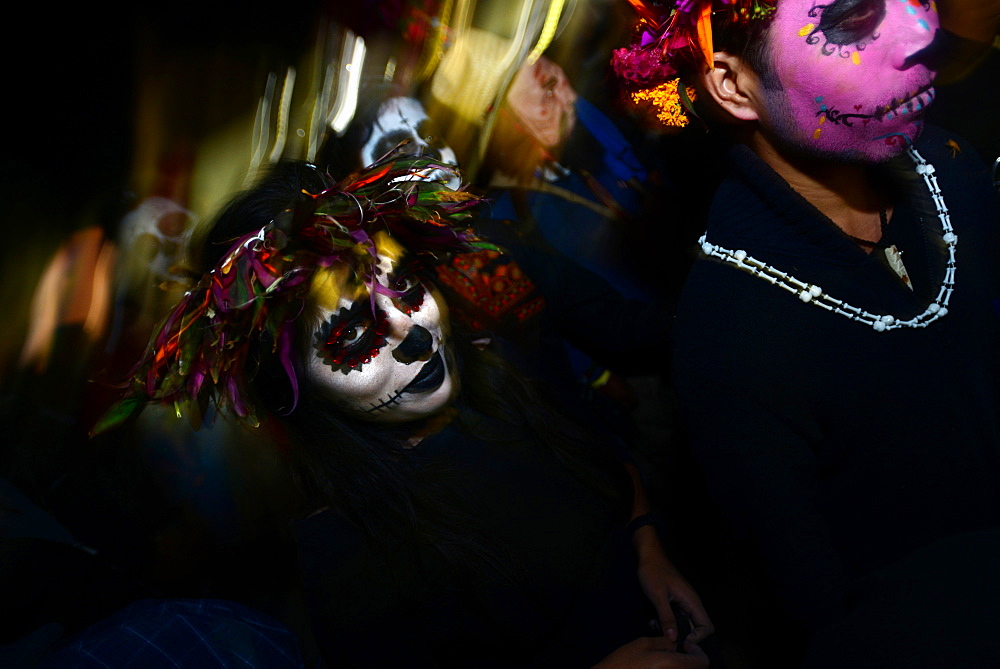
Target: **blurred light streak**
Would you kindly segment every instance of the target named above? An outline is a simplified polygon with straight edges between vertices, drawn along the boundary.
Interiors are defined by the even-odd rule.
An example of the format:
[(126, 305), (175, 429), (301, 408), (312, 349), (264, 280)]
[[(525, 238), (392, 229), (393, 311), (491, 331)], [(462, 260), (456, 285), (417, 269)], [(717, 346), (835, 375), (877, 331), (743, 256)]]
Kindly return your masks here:
[(366, 53), (365, 39), (348, 30), (344, 45), (342, 60), (344, 69), (348, 73), (345, 78), (342, 74), (338, 79), (338, 85), (337, 106), (331, 114), (329, 124), (331, 129), (339, 135), (345, 130), (356, 112), (361, 75)]
[(117, 254), (115, 248), (112, 244), (104, 243), (101, 247), (99, 254), (94, 266), (93, 277), (93, 285), (89, 307), (84, 324), (84, 330), (91, 341), (95, 341), (101, 336), (108, 321), (111, 305), (111, 288)]
[[(432, 97), (458, 116), (462, 128), (452, 128), (451, 144), (461, 147), (463, 173), (474, 182), (494, 127), (498, 109), (515, 75), (529, 54), (547, 48), (556, 32), (565, 7), (564, 0), (521, 0), (516, 11), (500, 11), (497, 6), (482, 5), (488, 9), (485, 16), (478, 16), (476, 0), (458, 0), (450, 30), (452, 40), (432, 78), (430, 89)], [(544, 34), (545, 40), (537, 39)]]
[[(439, 13), (433, 36), (425, 46), (426, 59), (419, 71), (416, 78), (417, 82), (422, 82), (432, 75), (444, 56), (444, 47), (449, 28), (452, 22), (451, 16), (454, 8), (455, 0), (446, 0)], [(467, 5), (468, 0), (462, 0), (461, 5)], [(460, 8), (460, 16), (464, 9)]]
[(269, 131), (270, 109), (276, 84), (276, 76), (272, 71), (268, 76), (264, 94), (259, 100), (256, 115), (254, 121), (252, 139), (253, 150), (243, 186), (248, 187), (254, 182), (270, 137)]
[(39, 372), (45, 370), (49, 362), (57, 330), (63, 325), (80, 325), (90, 344), (101, 335), (108, 320), (112, 269), (115, 259), (114, 247), (106, 241), (102, 230), (95, 225), (76, 232), (55, 252), (43, 272), (36, 286), (31, 305), (27, 332), (21, 352), (20, 365), (24, 368), (32, 366)]
[(325, 137), (325, 120), (330, 104), (330, 97), (334, 80), (336, 75), (336, 64), (331, 62), (326, 67), (322, 85), (317, 95), (310, 115), (309, 132), (309, 137), (306, 150), (305, 160), (310, 163), (314, 162), (316, 155)]
[(289, 121), (289, 111), (295, 86), (296, 72), (294, 67), (289, 66), (286, 70), (279, 100), (276, 105), (274, 99), (278, 76), (274, 72), (269, 73), (264, 95), (260, 99), (254, 123), (252, 157), (244, 185), (249, 186), (255, 179), (271, 137), (270, 129), (273, 109), (277, 108), (274, 120), (274, 141), (268, 156), (268, 163), (274, 163), (281, 159), (287, 142)]
[(68, 272), (66, 255), (60, 251), (53, 258), (39, 280), (31, 305), (28, 323), (29, 327), (21, 353), (20, 361), (21, 367), (29, 367), (33, 362), (37, 371), (44, 369), (47, 363), (58, 321), (59, 297), (63, 278)]
[(551, 0), (547, 12), (538, 41), (526, 60), (526, 65), (532, 65), (541, 56), (551, 43), (559, 23), (565, 4), (565, 0)]
[(296, 71), (294, 67), (287, 67), (276, 121), (275, 142), (269, 158), (271, 163), (277, 162), (281, 157), (287, 140), (288, 130), (289, 109), (295, 85)]

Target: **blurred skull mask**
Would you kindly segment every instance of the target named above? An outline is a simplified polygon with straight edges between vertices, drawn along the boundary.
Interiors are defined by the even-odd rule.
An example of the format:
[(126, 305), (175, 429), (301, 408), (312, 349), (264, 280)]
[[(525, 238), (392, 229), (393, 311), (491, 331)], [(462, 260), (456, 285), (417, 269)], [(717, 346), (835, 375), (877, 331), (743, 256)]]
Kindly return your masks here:
[[(454, 151), (444, 143), (440, 135), (436, 131), (421, 103), (414, 98), (404, 97), (393, 97), (383, 103), (373, 123), (370, 136), (361, 149), (361, 164), (368, 166), (398, 147), (400, 143), (409, 140), (407, 144), (398, 148), (401, 152), (433, 157), (449, 165), (458, 165)], [(460, 180), (456, 175), (437, 170), (433, 170), (424, 175), (427, 180), (441, 179), (449, 188), (456, 189), (460, 186)]]

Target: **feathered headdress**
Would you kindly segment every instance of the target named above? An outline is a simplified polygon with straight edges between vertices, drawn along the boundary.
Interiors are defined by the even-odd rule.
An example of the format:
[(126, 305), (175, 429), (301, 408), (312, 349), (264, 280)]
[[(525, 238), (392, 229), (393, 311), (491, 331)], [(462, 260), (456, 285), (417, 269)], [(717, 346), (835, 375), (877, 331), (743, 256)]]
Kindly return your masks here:
[(144, 355), (131, 374), (126, 395), (100, 419), (91, 434), (97, 434), (125, 421), (151, 402), (174, 405), (179, 416), (186, 412), (197, 426), (210, 402), (231, 411), (248, 425), (259, 423), (248, 398), (247, 360), (255, 337), (266, 332), (289, 378), (296, 401), (298, 388), (292, 360), (293, 323), (302, 311), (312, 278), (318, 268), (344, 266), (361, 282), (368, 284), (370, 294), (392, 292), (375, 280), (378, 251), (373, 237), (382, 230), (411, 253), (434, 254), (495, 247), (478, 239), (468, 227), (469, 210), (481, 201), (469, 192), (450, 190), (439, 181), (427, 181), (425, 175), (437, 169), (451, 175), (456, 169), (424, 157), (394, 153), (331, 188), (317, 194), (303, 193), (299, 202), (262, 228), (238, 239), (220, 261), (189, 290), (156, 329)]
[(628, 0), (640, 17), (632, 45), (615, 50), (612, 57), (612, 66), (616, 74), (631, 88), (633, 101), (650, 100), (661, 110), (659, 117), (666, 125), (685, 125), (684, 108), (690, 109), (692, 91), (679, 86), (678, 78), (683, 69), (712, 68), (714, 50), (712, 30), (712, 14), (721, 11), (731, 13), (733, 22), (744, 23), (769, 17), (775, 10), (776, 0)]

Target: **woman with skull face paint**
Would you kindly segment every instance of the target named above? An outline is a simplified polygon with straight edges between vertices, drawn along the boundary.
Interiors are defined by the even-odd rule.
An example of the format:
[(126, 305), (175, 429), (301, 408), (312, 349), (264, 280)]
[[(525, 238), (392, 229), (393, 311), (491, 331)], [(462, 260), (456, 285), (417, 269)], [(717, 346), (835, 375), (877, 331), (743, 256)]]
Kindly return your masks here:
[(997, 322), (996, 236), (1000, 212), (985, 169), (962, 139), (923, 122), (935, 94), (927, 52), (938, 26), (935, 3), (919, 0), (696, 0), (671, 4), (678, 11), (667, 17), (651, 3), (643, 37), (617, 56), (619, 72), (646, 87), (680, 76), (699, 99), (693, 105), (681, 85), (677, 108), (696, 112), (733, 143), (677, 313), (674, 377), (693, 451), (731, 525), (737, 574), (756, 585), (755, 617), (744, 622), (749, 642), (770, 663), (774, 630), (781, 628), (786, 666), (875, 667), (999, 666), (1000, 648), (991, 631), (1000, 621), (995, 564), (1000, 557), (1000, 436), (995, 373)]
[[(608, 231), (615, 227), (584, 206), (540, 193), (534, 215), (511, 207), (510, 193), (486, 188), (488, 203), (475, 223), (477, 231), (504, 247), (503, 255), (487, 251), (452, 257), (452, 262), (438, 264), (434, 269), (455, 315), (477, 329), (488, 330), (497, 348), (523, 371), (555, 388), (562, 401), (577, 412), (606, 415), (604, 422), (622, 435), (635, 433), (631, 411), (656, 394), (647, 352), (669, 336), (671, 306), (666, 299), (652, 299), (649, 287), (638, 288), (636, 279), (616, 281), (623, 272), (601, 271), (577, 258), (588, 242), (606, 262), (622, 242), (611, 243)], [(426, 97), (419, 92), (403, 93), (398, 87), (379, 80), (362, 83), (359, 107), (344, 133), (328, 137), (317, 161), (335, 175), (343, 175), (392, 153), (428, 155), (447, 164), (455, 164), (457, 156), (420, 100)], [(560, 67), (544, 58), (513, 80), (519, 96), (547, 108), (553, 103), (544, 91), (556, 90), (558, 120), (537, 114), (531, 115), (532, 134), (537, 132), (554, 149), (576, 123), (572, 104), (576, 96)], [(607, 368), (613, 359), (614, 368), (651, 376), (636, 390)], [(537, 143), (507, 149), (530, 163), (536, 155)], [(427, 104), (451, 126), (457, 120), (432, 96)], [(636, 167), (636, 158), (620, 147), (618, 160)], [(555, 245), (538, 231), (560, 229)], [(485, 31), (475, 31), (475, 40), (500, 39)], [(623, 455), (627, 455), (630, 436), (620, 438)], [(570, 227), (578, 237), (567, 248)], [(442, 178), (443, 173), (428, 173), (426, 179)], [(616, 181), (603, 171), (597, 170), (606, 181)], [(563, 220), (575, 222), (563, 228)]]
[[(280, 426), (301, 487), (306, 517), (295, 524), (304, 591), (320, 650), (331, 666), (434, 666), (460, 663), (477, 666), (587, 666), (602, 660), (611, 667), (638, 660), (670, 667), (703, 667), (706, 658), (691, 641), (674, 653), (674, 636), (644, 638), (656, 613), (643, 598), (631, 536), (651, 529), (637, 513), (631, 478), (617, 457), (588, 433), (550, 409), (533, 388), (451, 321), (428, 271), (435, 258), (481, 245), (461, 221), (474, 197), (412, 176), (445, 167), (428, 159), (397, 157), (365, 169), (337, 185), (310, 165), (282, 164), (256, 188), (233, 202), (217, 220), (204, 247), (206, 273), (165, 322), (133, 378), (132, 392), (97, 429), (106, 429), (153, 399), (199, 414), (212, 401), (250, 423)], [(660, 560), (678, 602), (705, 626), (698, 599), (668, 561)]]

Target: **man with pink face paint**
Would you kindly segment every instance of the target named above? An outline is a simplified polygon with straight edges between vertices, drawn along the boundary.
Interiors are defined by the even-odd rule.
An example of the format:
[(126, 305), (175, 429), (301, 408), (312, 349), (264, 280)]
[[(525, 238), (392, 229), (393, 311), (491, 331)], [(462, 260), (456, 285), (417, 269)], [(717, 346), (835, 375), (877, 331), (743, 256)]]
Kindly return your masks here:
[(935, 98), (933, 62), (927, 57), (940, 23), (930, 0), (699, 0), (681, 3), (672, 18), (650, 6), (643, 43), (616, 54), (619, 72), (646, 86), (679, 76), (698, 99), (691, 108), (711, 129), (732, 139), (726, 176), (718, 183), (703, 236), (679, 305), (675, 328), (674, 379), (692, 451), (731, 526), (732, 569), (752, 587), (747, 595), (755, 613), (745, 636), (768, 666), (867, 667), (1000, 666), (1000, 647), (991, 631), (1000, 621), (1000, 581), (994, 575), (1000, 555), (1000, 437), (994, 374), (998, 288), (993, 268), (1000, 209), (985, 166), (960, 136), (925, 125), (924, 114)]

